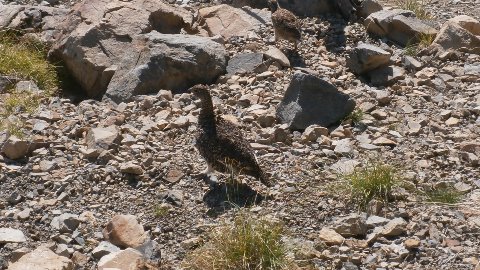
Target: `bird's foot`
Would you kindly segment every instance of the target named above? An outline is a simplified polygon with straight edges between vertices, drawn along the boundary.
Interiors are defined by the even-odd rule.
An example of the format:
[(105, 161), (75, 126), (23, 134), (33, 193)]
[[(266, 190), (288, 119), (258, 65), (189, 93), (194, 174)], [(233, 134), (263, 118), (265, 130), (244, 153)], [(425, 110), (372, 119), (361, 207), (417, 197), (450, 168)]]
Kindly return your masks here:
[(201, 173), (194, 175), (193, 174), (193, 178), (199, 181), (201, 180), (205, 183), (211, 186), (215, 186), (218, 184), (218, 180), (217, 180), (216, 176), (208, 174), (201, 172), (203, 173)]

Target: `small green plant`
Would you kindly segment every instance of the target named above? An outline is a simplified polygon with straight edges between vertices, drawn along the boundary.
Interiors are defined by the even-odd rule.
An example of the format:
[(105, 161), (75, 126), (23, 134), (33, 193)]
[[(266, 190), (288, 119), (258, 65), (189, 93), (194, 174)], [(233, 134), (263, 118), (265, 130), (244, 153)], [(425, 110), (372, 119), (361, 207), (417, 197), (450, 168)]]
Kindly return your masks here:
[(46, 59), (47, 48), (39, 42), (31, 38), (27, 38), (8, 31), (0, 31), (0, 74), (14, 77), (26, 80), (31, 80), (35, 82), (39, 88), (45, 91), (49, 95), (51, 95), (58, 89), (59, 81), (55, 66), (49, 63)]
[(282, 243), (281, 238), (283, 231), (283, 227), (279, 224), (252, 217), (248, 213), (241, 211), (234, 220), (232, 224), (227, 224), (219, 228), (212, 233), (210, 241), (202, 247), (196, 250), (188, 256), (185, 261), (185, 265), (186, 269), (199, 270), (251, 270), (255, 269), (262, 270), (272, 270), (289, 269), (290, 264), (286, 256), (286, 249)]
[(163, 217), (167, 215), (170, 209), (171, 208), (167, 205), (161, 204), (154, 206), (154, 213), (155, 217), (159, 218)]
[(418, 43), (419, 48), (425, 48), (431, 45), (433, 42), (436, 36), (434, 34), (422, 33), (419, 36), (419, 45)]
[(458, 203), (461, 199), (461, 193), (454, 188), (455, 187), (448, 186), (431, 190), (426, 192), (427, 198), (428, 201), (433, 202), (452, 204)]
[(396, 169), (389, 165), (375, 162), (366, 165), (365, 167), (355, 169), (353, 173), (346, 175), (345, 177), (349, 184), (351, 189), (351, 197), (354, 202), (358, 204), (360, 208), (364, 208), (372, 199), (377, 199), (383, 201), (388, 201), (391, 191), (399, 182), (397, 175)]
[(425, 7), (428, 5), (427, 1), (421, 0), (397, 0), (396, 4), (401, 8), (407, 10), (413, 11), (417, 18), (425, 20), (429, 20), (432, 18), (430, 14), (427, 11)]
[(364, 114), (364, 112), (359, 108), (357, 108), (354, 110), (348, 115), (344, 118), (343, 122), (350, 121), (351, 121), (352, 124), (355, 125), (359, 123), (363, 120)]
[(405, 55), (412, 56), (416, 56), (418, 52), (419, 49), (417, 45), (407, 45), (404, 49), (404, 51), (403, 49)]
[(21, 139), (25, 137), (25, 135), (23, 131), (25, 124), (25, 123), (19, 120), (12, 122), (4, 120), (5, 121), (0, 121), (0, 131), (5, 131), (9, 134)]

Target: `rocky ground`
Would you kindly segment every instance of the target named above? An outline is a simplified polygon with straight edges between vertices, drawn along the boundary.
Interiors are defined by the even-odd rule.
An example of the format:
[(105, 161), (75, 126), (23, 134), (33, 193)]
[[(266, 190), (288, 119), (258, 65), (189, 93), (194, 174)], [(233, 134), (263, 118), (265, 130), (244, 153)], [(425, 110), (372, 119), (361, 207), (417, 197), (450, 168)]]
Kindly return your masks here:
[[(306, 269), (441, 269), (479, 269), (480, 239), (480, 55), (459, 52), (454, 58), (441, 59), (427, 55), (414, 57), (420, 63), (404, 64), (405, 50), (388, 41), (371, 38), (361, 23), (346, 24), (338, 15), (303, 19), (303, 39), (296, 54), (284, 43), (280, 46), (294, 66), (287, 69), (275, 64), (254, 74), (223, 76), (211, 87), (215, 106), (219, 113), (240, 124), (263, 166), (278, 182), (276, 186), (268, 188), (248, 177), (236, 176), (238, 180), (248, 184), (239, 186), (240, 191), (227, 198), (222, 184), (213, 187), (193, 177), (206, 166), (192, 144), (199, 104), (187, 93), (173, 95), (170, 91), (161, 91), (157, 94), (136, 96), (133, 101), (113, 105), (107, 102), (85, 100), (77, 104), (68, 99), (56, 97), (44, 100), (36, 113), (17, 115), (28, 123), (31, 140), (45, 143), (27, 157), (14, 160), (0, 155), (0, 269), (6, 269), (9, 261), (17, 261), (24, 254), (45, 244), (62, 258), (70, 258), (78, 269), (94, 269), (102, 255), (119, 249), (108, 244), (102, 231), (115, 215), (133, 214), (142, 226), (133, 225), (142, 236), (144, 229), (153, 241), (149, 245), (162, 253), (148, 253), (150, 258), (160, 260), (164, 269), (177, 269), (187, 253), (201, 242), (212, 228), (235, 216), (234, 204), (245, 206), (254, 214), (280, 220), (285, 223), (288, 234), (285, 241), (293, 247), (295, 262)], [(317, 74), (354, 99), (364, 116), (360, 123), (346, 121), (329, 129), (314, 127), (303, 132), (292, 131), (275, 121), (275, 112), (294, 74), (300, 71)], [(338, 190), (343, 174), (370, 161), (384, 162), (398, 168), (403, 184), (395, 189), (397, 199), (387, 204), (372, 202), (365, 213), (348, 200), (348, 190)], [(359, 41), (375, 45), (390, 53), (393, 66), (406, 69), (388, 86), (374, 86), (363, 78), (352, 73), (345, 58)], [(434, 1), (429, 7), (438, 25), (459, 14), (470, 15), (478, 20), (479, 1)], [(247, 52), (256, 52), (273, 45), (273, 29), (270, 25), (258, 33), (259, 37), (226, 40), (225, 45), (230, 57)], [(451, 186), (462, 193), (461, 201), (455, 204), (429, 203), (424, 193), (434, 187)], [(228, 179), (227, 175), (216, 174), (220, 184)]]

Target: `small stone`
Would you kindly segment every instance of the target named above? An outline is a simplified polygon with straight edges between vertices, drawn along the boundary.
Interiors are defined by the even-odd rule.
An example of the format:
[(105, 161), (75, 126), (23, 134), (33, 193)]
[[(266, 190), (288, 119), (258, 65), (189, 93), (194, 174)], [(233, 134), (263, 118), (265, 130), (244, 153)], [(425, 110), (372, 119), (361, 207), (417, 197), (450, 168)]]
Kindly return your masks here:
[(460, 119), (453, 117), (451, 117), (445, 121), (445, 124), (449, 126), (455, 126), (459, 124), (460, 120)]
[(328, 245), (341, 245), (345, 240), (345, 239), (342, 235), (338, 234), (335, 230), (324, 227), (320, 230), (318, 238)]
[(107, 224), (103, 231), (103, 235), (105, 239), (109, 241), (113, 244), (120, 247), (137, 247), (142, 245), (148, 238), (143, 226), (139, 224), (135, 216), (131, 215), (118, 215), (113, 217), (111, 221)]
[(406, 233), (406, 228), (407, 222), (402, 218), (395, 218), (388, 223), (384, 226), (382, 231), (381, 232), (382, 235), (387, 236), (397, 236)]
[(366, 219), (366, 224), (368, 228), (374, 228), (380, 226), (382, 226), (388, 223), (389, 221), (390, 220), (382, 217), (376, 216), (369, 216), (367, 220)]
[(9, 228), (0, 228), (0, 244), (11, 243), (22, 243), (28, 241), (23, 233), (23, 232), (17, 229)]
[(412, 238), (408, 238), (410, 239), (405, 240), (404, 244), (405, 248), (409, 249), (409, 250), (418, 248), (420, 245), (420, 241), (416, 239)]
[(357, 214), (351, 214), (351, 215), (344, 217), (340, 218), (336, 220), (333, 229), (338, 233), (345, 237), (356, 236), (363, 236), (366, 234), (367, 230), (365, 216)]
[(120, 248), (114, 245), (107, 241), (101, 241), (97, 246), (92, 252), (93, 257), (97, 259), (99, 259), (106, 255), (107, 255), (114, 252), (120, 251)]
[(22, 211), (18, 213), (17, 212), (17, 217), (20, 221), (24, 221), (28, 219), (30, 217), (30, 213), (32, 210), (28, 208), (27, 208)]
[(9, 266), (8, 270), (15, 270), (38, 269), (54, 269), (69, 270), (73, 270), (74, 268), (73, 262), (69, 259), (63, 256), (59, 256), (45, 246), (41, 246), (31, 252), (22, 256), (18, 261), (14, 263)]
[(28, 141), (20, 139), (15, 136), (10, 136), (3, 144), (2, 149), (1, 147), (1, 152), (5, 154), (6, 157), (13, 160), (22, 158), (26, 156), (28, 152), (30, 144)]
[(131, 248), (127, 248), (127, 249), (115, 252), (108, 255), (102, 257), (98, 263), (98, 270), (119, 269), (140, 270), (139, 266), (143, 263), (144, 260), (141, 252)]
[(201, 239), (197, 237), (193, 238), (187, 239), (181, 242), (180, 245), (183, 249), (188, 250), (194, 249), (196, 247), (200, 245), (201, 241)]
[(140, 175), (144, 173), (144, 172), (143, 168), (139, 165), (134, 163), (135, 162), (129, 162), (122, 164), (120, 167), (120, 172), (125, 173), (133, 174), (136, 175)]

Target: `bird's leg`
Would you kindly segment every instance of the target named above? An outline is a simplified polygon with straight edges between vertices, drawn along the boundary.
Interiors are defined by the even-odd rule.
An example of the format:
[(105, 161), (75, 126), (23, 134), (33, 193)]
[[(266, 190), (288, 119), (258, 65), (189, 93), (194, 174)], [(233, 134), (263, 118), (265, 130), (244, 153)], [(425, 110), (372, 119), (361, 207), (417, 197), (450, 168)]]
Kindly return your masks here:
[(294, 48), (296, 52), (298, 47), (297, 41), (294, 41)]

